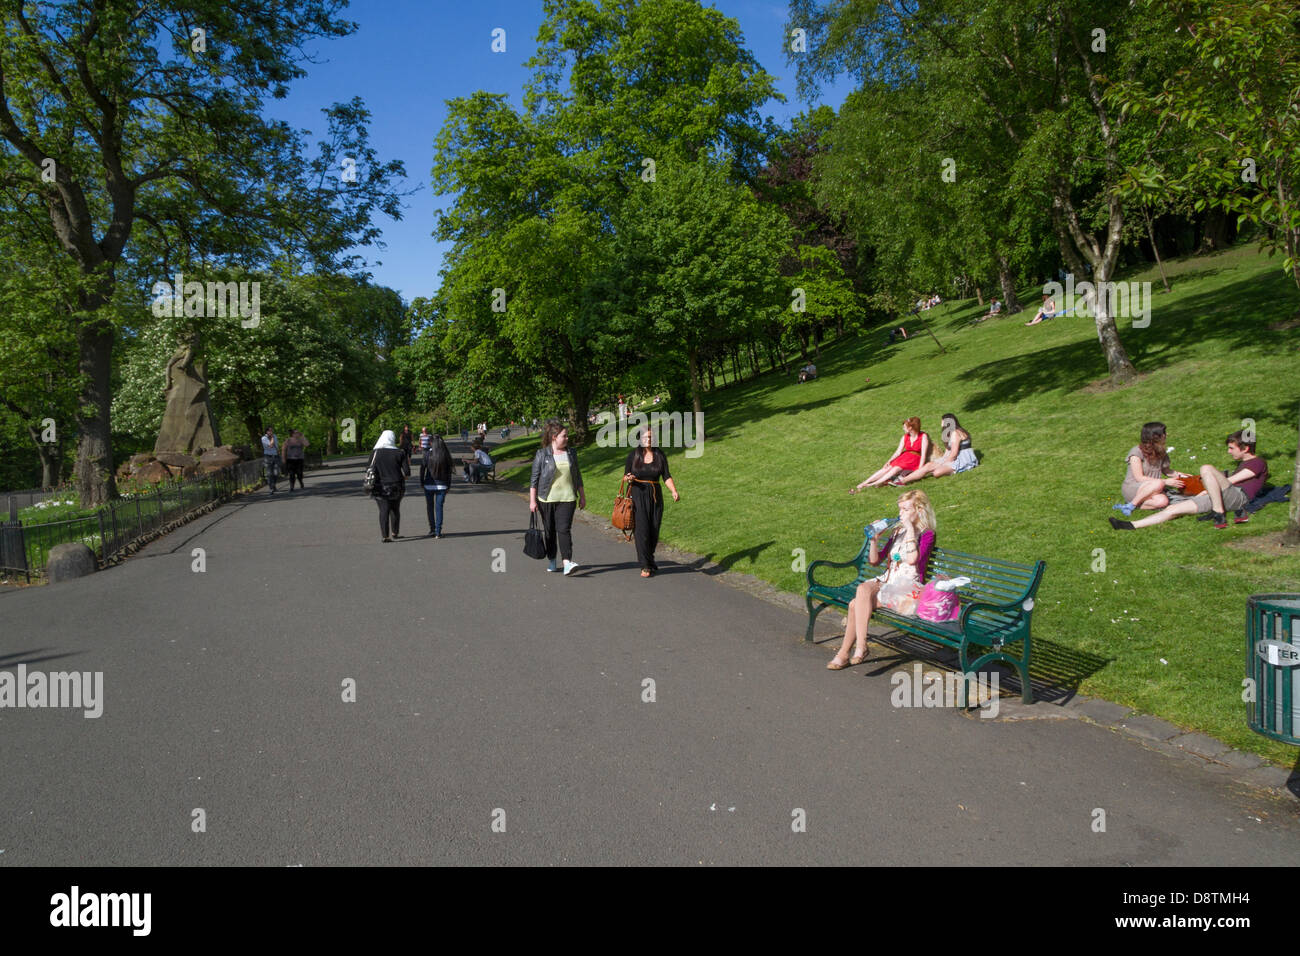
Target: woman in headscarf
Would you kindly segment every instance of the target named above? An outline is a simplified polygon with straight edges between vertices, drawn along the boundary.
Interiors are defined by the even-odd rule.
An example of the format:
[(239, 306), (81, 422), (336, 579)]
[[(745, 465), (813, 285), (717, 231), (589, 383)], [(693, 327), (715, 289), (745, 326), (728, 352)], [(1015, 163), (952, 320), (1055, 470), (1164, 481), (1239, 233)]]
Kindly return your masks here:
[(404, 492), (405, 475), (409, 467), (406, 454), (396, 443), (396, 438), (393, 430), (385, 430), (374, 447), (371, 463), (377, 473), (372, 495), (377, 500), (382, 540), (386, 543), (400, 536), (400, 502)]

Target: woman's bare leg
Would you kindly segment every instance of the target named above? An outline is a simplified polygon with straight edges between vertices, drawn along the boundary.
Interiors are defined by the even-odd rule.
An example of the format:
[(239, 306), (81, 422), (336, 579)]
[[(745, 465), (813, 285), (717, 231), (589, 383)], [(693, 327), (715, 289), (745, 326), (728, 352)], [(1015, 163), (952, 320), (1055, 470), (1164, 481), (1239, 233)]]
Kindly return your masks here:
[(853, 623), (855, 627), (855, 656), (860, 658), (865, 656), (868, 627), (871, 614), (875, 607), (880, 584), (875, 580), (860, 583), (856, 593), (854, 603), (859, 605)]
[[(1162, 492), (1165, 486), (1162, 479), (1151, 479), (1141, 482), (1138, 488), (1129, 504), (1134, 508), (1144, 507), (1143, 503), (1149, 498)], [(1150, 507), (1162, 507), (1165, 505), (1151, 505)], [(1166, 498), (1165, 504), (1169, 503)]]
[(840, 646), (831, 663), (846, 665), (849, 657), (848, 652), (850, 644), (856, 632), (855, 621), (855, 608), (856, 600), (851, 600), (848, 607), (845, 633)]
[(906, 476), (898, 479), (900, 483), (904, 485), (936, 473), (936, 463), (932, 462), (927, 462)]
[(886, 484), (891, 479), (899, 474), (903, 469), (898, 466), (891, 466), (883, 470), (879, 479), (868, 481), (868, 487), (878, 487)]

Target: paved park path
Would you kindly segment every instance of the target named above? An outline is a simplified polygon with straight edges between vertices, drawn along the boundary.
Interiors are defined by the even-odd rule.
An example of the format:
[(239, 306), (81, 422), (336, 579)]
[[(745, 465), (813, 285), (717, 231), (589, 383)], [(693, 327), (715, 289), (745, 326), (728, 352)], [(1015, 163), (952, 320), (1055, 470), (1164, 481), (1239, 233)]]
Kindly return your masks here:
[[(444, 540), (415, 537), (380, 543), (375, 505), (359, 493), (363, 462), (354, 460), (309, 473), (306, 492), (256, 492), (185, 526), (115, 568), (72, 583), (0, 594), (0, 669), (103, 671), (103, 715), (92, 720), (73, 710), (0, 709), (0, 865), (568, 863), (665, 864), (1292, 864), (1300, 860), (1300, 821), (1294, 800), (1247, 788), (1085, 721), (987, 721), (945, 709), (895, 709), (882, 667), (827, 672), (830, 648), (802, 645), (803, 617), (672, 561), (656, 579), (640, 580), (631, 547), (577, 522), (574, 543), (581, 570), (566, 579), (521, 554), (527, 501), (515, 491), (456, 483), (447, 501)], [(403, 532), (424, 534), (424, 502), (417, 492), (403, 502)], [(203, 548), (206, 571), (194, 572), (194, 548)], [(504, 549), (506, 571), (491, 570), (497, 548)], [(1094, 832), (1095, 810), (1105, 810), (1105, 832)], [(355, 681), (355, 703), (342, 700), (348, 679)]]

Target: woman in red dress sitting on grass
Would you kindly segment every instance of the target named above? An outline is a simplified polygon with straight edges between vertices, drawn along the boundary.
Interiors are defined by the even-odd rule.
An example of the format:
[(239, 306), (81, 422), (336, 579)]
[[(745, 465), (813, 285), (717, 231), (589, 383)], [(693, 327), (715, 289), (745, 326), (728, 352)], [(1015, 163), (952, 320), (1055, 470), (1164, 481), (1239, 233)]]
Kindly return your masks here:
[(878, 487), (886, 484), (903, 472), (915, 471), (930, 458), (931, 443), (928, 435), (921, 431), (920, 418), (914, 416), (905, 420), (903, 436), (889, 462), (867, 479), (851, 489), (849, 493), (855, 493), (865, 487)]

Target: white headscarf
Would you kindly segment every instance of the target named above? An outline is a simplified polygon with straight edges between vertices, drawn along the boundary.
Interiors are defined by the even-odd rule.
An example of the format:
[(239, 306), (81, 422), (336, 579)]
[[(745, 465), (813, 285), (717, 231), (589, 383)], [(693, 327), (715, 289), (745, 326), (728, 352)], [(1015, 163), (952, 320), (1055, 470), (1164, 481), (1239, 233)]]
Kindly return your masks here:
[(373, 448), (376, 450), (383, 448), (396, 449), (396, 439), (393, 430), (384, 430)]

